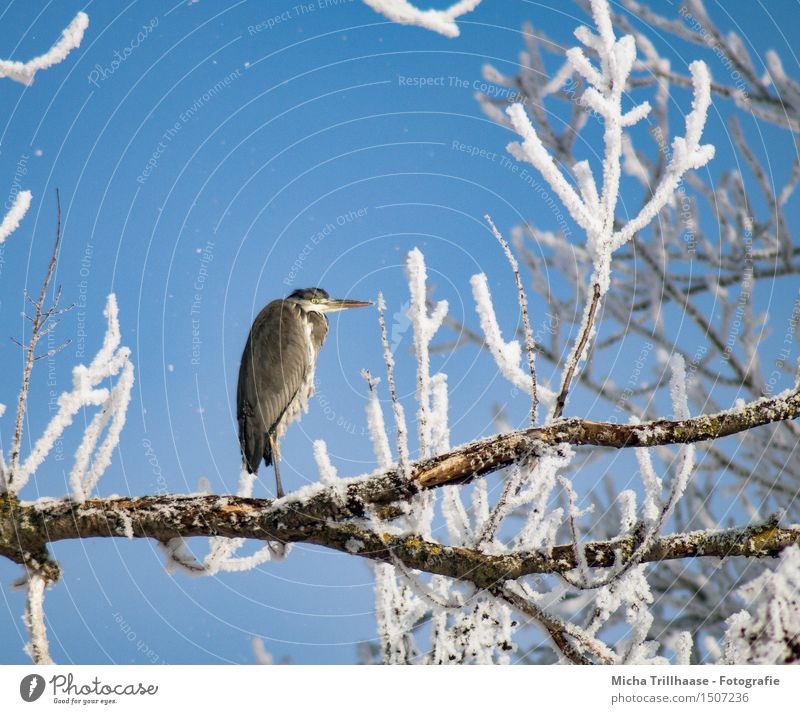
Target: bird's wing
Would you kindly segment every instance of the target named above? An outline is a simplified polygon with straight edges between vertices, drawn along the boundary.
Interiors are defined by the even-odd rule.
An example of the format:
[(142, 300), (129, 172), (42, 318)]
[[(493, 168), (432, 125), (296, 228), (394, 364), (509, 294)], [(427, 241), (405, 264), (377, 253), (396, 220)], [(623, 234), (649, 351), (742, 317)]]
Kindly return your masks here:
[(267, 434), (275, 428), (284, 412), (303, 383), (310, 364), (309, 345), (305, 327), (298, 310), (292, 304), (282, 300), (277, 300), (268, 304), (255, 319), (242, 356), (237, 391), (237, 411), (241, 440), (246, 436), (245, 431), (255, 434)]

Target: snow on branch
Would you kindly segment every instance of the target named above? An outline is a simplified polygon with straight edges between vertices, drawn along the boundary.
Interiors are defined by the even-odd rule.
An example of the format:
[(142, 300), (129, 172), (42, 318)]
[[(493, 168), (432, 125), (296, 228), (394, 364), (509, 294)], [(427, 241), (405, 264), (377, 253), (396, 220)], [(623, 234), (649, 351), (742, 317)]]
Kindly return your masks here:
[(326, 442), (322, 439), (318, 439), (313, 442), (313, 453), (319, 471), (321, 483), (332, 486), (338, 482), (337, 470), (330, 460)]
[(46, 69), (63, 61), (72, 50), (79, 47), (89, 23), (89, 17), (83, 12), (79, 12), (71, 22), (62, 32), (61, 38), (45, 53), (26, 62), (6, 60), (0, 60), (0, 78), (6, 77), (28, 86), (32, 84), (36, 73), (40, 70)]
[(363, 0), (364, 3), (393, 22), (400, 24), (418, 26), (438, 33), (451, 38), (459, 36), (459, 29), (456, 23), (456, 19), (473, 10), (480, 4), (481, 0), (460, 0), (444, 10), (421, 10), (407, 0)]
[(800, 546), (794, 545), (781, 552), (779, 564), (739, 589), (737, 593), (755, 612), (741, 611), (729, 617), (726, 622), (728, 626), (724, 642), (723, 664), (797, 664), (800, 660)]
[(28, 576), (27, 587), (26, 610), (23, 620), (29, 632), (30, 641), (24, 649), (34, 663), (38, 665), (44, 665), (53, 664), (49, 651), (49, 646), (44, 618), (44, 592), (48, 582), (44, 575), (37, 573), (33, 573)]
[(651, 222), (669, 200), (686, 172), (704, 166), (714, 156), (714, 146), (699, 144), (710, 104), (711, 81), (707, 66), (701, 60), (690, 64), (694, 94), (692, 109), (685, 119), (685, 136), (673, 139), (671, 159), (660, 184), (638, 215), (615, 231), (615, 216), (618, 203), (623, 155), (632, 153), (624, 148), (626, 140), (623, 130), (645, 119), (652, 109), (647, 101), (623, 112), (623, 100), (636, 56), (636, 44), (633, 36), (627, 35), (618, 40), (614, 36), (608, 0), (591, 0), (592, 12), (599, 35), (583, 26), (575, 31), (576, 39), (599, 56), (599, 67), (595, 66), (579, 46), (568, 50), (567, 57), (572, 67), (589, 85), (581, 97), (581, 102), (596, 113), (605, 123), (602, 191), (598, 190), (587, 161), (578, 162), (571, 168), (578, 191), (545, 147), (520, 102), (511, 106), (506, 110), (514, 129), (523, 139), (522, 143), (513, 142), (508, 145), (509, 152), (519, 160), (526, 161), (534, 166), (560, 198), (572, 217), (587, 232), (587, 246), (593, 259), (595, 279), (603, 295), (609, 289), (611, 255)]
[(503, 250), (514, 275), (516, 284), (525, 337), (525, 343), (531, 382), (530, 388), (531, 396), (531, 425), (536, 423), (538, 404), (539, 400), (537, 386), (537, 378), (535, 366), (535, 347), (529, 319), (527, 304), (527, 298), (521, 278), (517, 262), (507, 242), (498, 229), (490, 216), (487, 213), (484, 217), (489, 226), (491, 231)]
[(32, 193), (26, 190), (18, 192), (11, 208), (5, 216), (0, 226), (0, 244), (2, 244), (18, 227), (29, 209), (32, 198)]
[(362, 376), (368, 384), (369, 396), (366, 408), (366, 415), (369, 432), (378, 465), (382, 468), (388, 468), (392, 463), (392, 457), (388, 434), (386, 430), (384, 417), (377, 391), (377, 386), (380, 382), (380, 378), (375, 378), (366, 370), (362, 370)]
[(626, 243), (639, 231), (646, 227), (668, 203), (686, 173), (706, 165), (715, 156), (715, 147), (710, 144), (700, 145), (700, 139), (705, 125), (710, 104), (711, 88), (710, 74), (704, 61), (693, 61), (689, 67), (691, 73), (694, 95), (692, 110), (685, 118), (685, 137), (674, 137), (672, 145), (672, 155), (663, 177), (650, 199), (635, 217), (614, 233), (611, 243), (611, 249), (615, 250)]
[[(414, 344), (417, 367), (417, 392), (418, 410), (417, 415), (421, 456), (431, 455), (430, 446), (434, 427), (440, 434), (444, 426), (440, 423), (432, 423), (431, 403), (432, 393), (432, 379), (430, 373), (430, 342), (446, 316), (448, 308), (448, 302), (444, 300), (437, 302), (429, 316), (427, 304), (427, 271), (423, 255), (419, 249), (415, 248), (408, 253), (406, 261), (410, 293), (410, 305), (408, 313), (413, 328)], [(440, 389), (447, 384), (441, 378), (437, 378)], [(446, 418), (446, 414), (437, 416)]]
[[(70, 476), (72, 496), (77, 502), (83, 502), (90, 494), (94, 486), (110, 464), (111, 454), (118, 443), (124, 423), (134, 379), (133, 367), (129, 360), (130, 349), (120, 346), (120, 332), (115, 294), (109, 294), (104, 312), (107, 322), (107, 329), (102, 346), (89, 366), (80, 364), (73, 368), (73, 388), (58, 397), (58, 411), (49, 423), (26, 459), (15, 469), (13, 463), (7, 486), (9, 491), (17, 493), (37, 470), (80, 409), (89, 406), (100, 408), (86, 431), (75, 456), (75, 463)], [(100, 386), (104, 381), (117, 376), (116, 385), (110, 389)], [(98, 441), (105, 430), (105, 437), (98, 448)]]
[(383, 294), (379, 292), (378, 301), (379, 320), (384, 356), (384, 360), (387, 371), (387, 379), (395, 421), (397, 456), (398, 469), (403, 472), (408, 463), (408, 441), (404, 410), (397, 397), (394, 376), (394, 358), (389, 343), (385, 320), (386, 303)]
[(486, 274), (482, 273), (473, 276), (470, 280), (474, 300), (476, 305), (476, 309), (487, 346), (503, 376), (516, 387), (530, 394), (532, 385), (531, 376), (520, 367), (521, 354), (521, 346), (517, 340), (504, 341), (497, 320), (488, 284)]
[[(197, 561), (181, 539), (175, 539), (174, 547), (167, 548), (165, 552), (169, 566), (177, 565), (184, 571), (194, 575), (204, 575), (213, 576), (220, 572), (241, 572), (252, 569), (266, 562), (273, 560), (279, 561), (284, 559), (289, 553), (291, 545), (283, 543), (268, 543), (249, 555), (236, 555), (246, 543), (245, 538), (235, 538), (215, 537), (209, 539), (209, 551), (202, 562)], [(256, 476), (243, 467), (240, 472), (240, 477), (236, 496), (246, 498), (252, 497)], [(324, 442), (320, 442), (325, 453), (325, 459), (327, 459), (327, 452)], [(319, 448), (315, 445), (315, 455)], [(328, 463), (331, 469), (334, 467)]]
[(695, 61), (690, 65), (694, 95), (692, 109), (685, 119), (685, 136), (674, 138), (670, 158), (659, 184), (637, 215), (619, 228), (616, 213), (620, 197), (620, 180), (624, 162), (631, 171), (631, 156), (635, 155), (627, 129), (645, 119), (652, 109), (648, 102), (642, 102), (624, 111), (623, 104), (636, 57), (636, 41), (632, 34), (616, 39), (608, 0), (591, 0), (590, 5), (598, 34), (583, 26), (576, 28), (575, 35), (582, 45), (598, 58), (598, 65), (594, 63), (581, 47), (573, 47), (565, 53), (572, 70), (581, 76), (587, 85), (579, 101), (601, 119), (605, 127), (602, 169), (602, 186), (598, 187), (588, 161), (580, 161), (571, 166), (571, 173), (556, 162), (531, 122), (522, 103), (513, 104), (506, 110), (512, 126), (522, 139), (521, 143), (512, 141), (507, 148), (513, 156), (534, 166), (558, 196), (574, 220), (586, 233), (586, 248), (593, 266), (591, 284), (578, 333), (563, 370), (560, 391), (548, 419), (558, 419), (562, 414), (574, 376), (587, 358), (596, 329), (595, 324), (601, 300), (610, 288), (612, 255), (650, 223), (671, 199), (686, 173), (704, 166), (714, 156), (714, 146), (700, 143), (710, 104), (711, 81), (708, 69), (702, 61)]

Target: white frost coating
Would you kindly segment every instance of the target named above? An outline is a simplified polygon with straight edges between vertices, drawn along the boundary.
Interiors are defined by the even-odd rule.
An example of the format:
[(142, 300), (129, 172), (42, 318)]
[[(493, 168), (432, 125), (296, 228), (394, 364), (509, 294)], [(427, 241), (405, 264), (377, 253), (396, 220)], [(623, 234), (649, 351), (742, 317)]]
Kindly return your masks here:
[(34, 573), (28, 576), (27, 587), (27, 603), (26, 610), (23, 620), (28, 630), (30, 639), (24, 650), (30, 656), (34, 663), (44, 665), (53, 663), (49, 653), (49, 646), (44, 618), (44, 593), (46, 585), (46, 579), (38, 574)]
[(320, 475), (320, 481), (326, 485), (334, 485), (339, 481), (337, 471), (331, 462), (328, 454), (326, 442), (320, 439), (313, 442), (313, 450), (314, 456)]
[[(115, 294), (109, 294), (104, 312), (107, 322), (107, 329), (102, 346), (89, 366), (77, 365), (73, 370), (73, 391), (62, 393), (57, 400), (58, 410), (37, 441), (28, 457), (19, 467), (13, 477), (13, 490), (19, 491), (43, 462), (66, 428), (70, 426), (75, 415), (80, 409), (89, 406), (101, 406), (101, 412), (94, 417), (76, 454), (76, 461), (70, 479), (74, 498), (80, 502), (85, 501), (84, 478), (89, 488), (93, 487), (110, 463), (110, 455), (117, 444), (124, 421), (133, 382), (133, 371), (129, 361), (130, 351), (127, 347), (120, 347), (120, 332)], [(97, 452), (91, 470), (87, 471), (86, 466), (103, 429), (110, 420), (111, 425), (103, 443)], [(105, 380), (118, 375), (117, 385), (111, 390), (97, 387)]]
[(547, 83), (541, 88), (540, 93), (541, 97), (545, 97), (556, 93), (560, 91), (571, 77), (573, 72), (570, 62), (566, 61)]
[(427, 662), (435, 664), (510, 664), (509, 652), (514, 652), (512, 619), (510, 609), (505, 605), (492, 599), (484, 594), (471, 598), (467, 607), (452, 616), (452, 623), (447, 627), (447, 619), (440, 614), (434, 621), (432, 650)]
[(394, 566), (383, 563), (374, 563), (376, 607), (376, 617), (383, 653), (383, 659), (386, 664), (407, 664), (413, 662), (419, 655), (413, 636), (412, 629), (428, 609), (427, 604), (413, 594), (406, 585), (398, 584)]
[(268, 651), (266, 649), (263, 639), (259, 637), (255, 637), (251, 639), (251, 644), (256, 664), (263, 665), (273, 665), (274, 663), (272, 654)]
[(625, 133), (622, 138), (622, 153), (624, 161), (623, 166), (625, 173), (636, 178), (644, 187), (649, 187), (650, 176), (647, 170), (642, 163), (634, 148), (629, 134)]
[[(661, 517), (662, 523), (683, 495), (694, 467), (696, 448), (694, 444), (681, 445), (679, 450), (677, 471), (670, 486), (670, 495), (669, 500)], [(682, 355), (675, 353), (670, 360), (670, 366), (672, 371), (670, 379), (670, 393), (673, 404), (674, 418), (680, 420), (688, 419), (691, 415), (689, 409), (686, 382), (685, 362)]]
[(665, 643), (669, 647), (675, 652), (675, 665), (682, 666), (691, 664), (691, 655), (693, 647), (693, 641), (691, 633), (683, 631), (666, 638)]
[(392, 463), (392, 457), (388, 434), (385, 427), (383, 412), (377, 392), (377, 386), (381, 380), (377, 378), (372, 378), (367, 372), (361, 372), (369, 384), (369, 395), (366, 410), (367, 424), (377, 463), (381, 468), (389, 468)]
[(33, 82), (36, 72), (50, 67), (63, 61), (72, 50), (79, 47), (89, 23), (89, 17), (83, 12), (79, 12), (71, 22), (62, 32), (61, 38), (45, 53), (26, 62), (6, 60), (0, 60), (0, 78), (7, 77), (28, 86)]
[(472, 495), (472, 504), (474, 519), (474, 532), (478, 533), (482, 531), (489, 518), (489, 511), (488, 488), (486, 479), (481, 479), (475, 484)]
[(595, 66), (579, 46), (566, 52), (569, 67), (582, 76), (588, 85), (580, 101), (598, 115), (605, 124), (602, 191), (598, 191), (587, 162), (578, 162), (572, 169), (580, 196), (542, 143), (521, 102), (506, 109), (513, 128), (522, 137), (522, 144), (513, 142), (506, 147), (513, 156), (534, 166), (559, 197), (574, 220), (586, 231), (588, 248), (594, 267), (593, 281), (604, 295), (610, 288), (611, 255), (652, 221), (671, 199), (684, 174), (705, 165), (714, 156), (714, 146), (699, 144), (710, 104), (710, 75), (705, 64), (697, 60), (690, 65), (694, 92), (692, 110), (686, 117), (685, 136), (673, 139), (671, 158), (660, 184), (638, 215), (615, 232), (615, 214), (619, 199), (622, 162), (624, 157), (626, 170), (644, 183), (647, 178), (623, 129), (641, 122), (651, 111), (650, 103), (644, 101), (626, 112), (621, 108), (636, 55), (636, 41), (629, 35), (615, 39), (608, 0), (591, 0), (591, 10), (599, 34), (595, 35), (587, 27), (579, 27), (575, 33), (578, 40), (599, 56), (599, 67)]
[[(409, 457), (407, 431), (404, 408), (400, 403), (398, 399), (393, 399), (392, 403), (397, 435), (398, 467), (404, 470), (407, 466)], [(392, 376), (395, 363), (393, 355), (384, 334), (384, 359), (390, 379), (390, 390), (392, 387)], [(383, 294), (379, 291), (378, 298), (378, 308), (381, 315), (385, 313), (386, 306)]]
[[(384, 663), (407, 664), (419, 656), (411, 630), (430, 607), (408, 585), (415, 577), (410, 574), (404, 576), (404, 582), (398, 582), (396, 566), (389, 564), (378, 563), (371, 565), (375, 576), (375, 610)], [(419, 439), (421, 454), (427, 454), (430, 432), (430, 384), (428, 343), (441, 322), (447, 309), (446, 303), (440, 303), (429, 318), (426, 303), (426, 271), (423, 256), (416, 248), (407, 255), (407, 268), (411, 298), (408, 316), (414, 327), (414, 342), (417, 365), (417, 386)], [(396, 396), (394, 377), (394, 357), (389, 346), (384, 317), (386, 307), (383, 295), (379, 293), (378, 304), (384, 355), (397, 432), (398, 468), (402, 473), (408, 465), (408, 447), (404, 411)], [(367, 416), (374, 449), (379, 463), (392, 461), (382, 413), (375, 388), (378, 383), (365, 373), (370, 390), (370, 397), (367, 407)], [(419, 493), (412, 499), (406, 521), (408, 531), (430, 539), (436, 494), (432, 492)]]
[(506, 149), (519, 160), (527, 161), (540, 171), (543, 177), (557, 194), (575, 221), (588, 232), (595, 226), (595, 220), (592, 216), (579, 196), (565, 178), (544, 146), (529, 119), (522, 104), (518, 103), (508, 107), (507, 113), (515, 130), (523, 139), (523, 143), (511, 142)]
[(133, 521), (131, 517), (128, 513), (120, 513), (120, 519), (123, 524), (123, 532), (126, 538), (130, 540), (134, 539)]
[(711, 78), (707, 67), (703, 61), (694, 61), (690, 65), (694, 94), (692, 110), (685, 118), (685, 137), (674, 137), (672, 145), (672, 156), (661, 181), (650, 199), (635, 218), (614, 234), (612, 242), (613, 249), (623, 245), (653, 220), (661, 209), (670, 201), (683, 176), (690, 170), (701, 168), (714, 157), (715, 147), (710, 144), (703, 145), (699, 144), (706, 121), (711, 101)]
[(558, 480), (568, 497), (569, 511), (569, 517), (572, 530), (572, 536), (574, 549), (577, 561), (579, 574), (583, 578), (585, 583), (589, 584), (588, 565), (584, 548), (579, 542), (579, 536), (577, 528), (577, 520), (585, 514), (593, 512), (594, 508), (594, 504), (590, 504), (587, 508), (581, 510), (576, 506), (577, 496), (570, 478), (558, 475)]
[(648, 607), (653, 603), (653, 597), (645, 575), (644, 567), (640, 566), (631, 570), (610, 586), (616, 591), (616, 597), (620, 605), (625, 605), (625, 620), (630, 626), (630, 634), (626, 641), (617, 646), (621, 664), (641, 665), (650, 664), (668, 664), (668, 659), (656, 655), (660, 645), (657, 641), (646, 639), (654, 619)]
[(471, 541), (469, 519), (461, 499), (459, 486), (444, 486), (442, 491), (441, 509), (447, 528), (451, 545), (466, 545)]
[(620, 514), (620, 530), (623, 534), (631, 532), (636, 523), (636, 494), (634, 490), (626, 489), (619, 494), (617, 499), (619, 504)]
[(593, 176), (589, 162), (584, 160), (576, 163), (573, 168), (578, 186), (583, 200), (591, 212), (598, 212), (600, 208), (600, 201), (595, 180)]
[(531, 375), (519, 367), (522, 354), (521, 346), (517, 340), (504, 341), (497, 321), (487, 280), (486, 275), (482, 273), (472, 276), (470, 282), (478, 316), (487, 346), (503, 376), (516, 387), (528, 394), (531, 390)]
[(460, 0), (444, 10), (421, 10), (407, 0), (363, 0), (365, 4), (391, 21), (400, 24), (418, 26), (438, 33), (451, 38), (459, 36), (459, 30), (455, 20), (459, 17), (471, 11), (480, 4), (481, 0)]
[(30, 191), (27, 190), (18, 192), (13, 204), (0, 225), (0, 244), (2, 244), (18, 227), (29, 209), (32, 199), (32, 195)]
[(677, 420), (684, 420), (690, 417), (687, 392), (685, 362), (683, 356), (678, 353), (674, 353), (670, 360), (671, 373), (670, 382), (670, 395), (672, 400), (673, 410), (673, 418)]
[(438, 301), (429, 316), (427, 305), (427, 272), (423, 256), (419, 249), (414, 248), (407, 255), (406, 264), (410, 293), (410, 304), (408, 315), (413, 326), (414, 344), (417, 366), (417, 390), (418, 412), (417, 417), (419, 434), (420, 454), (423, 458), (432, 455), (430, 447), (431, 439), (431, 388), (429, 344), (432, 338), (441, 325), (447, 313), (448, 305), (447, 301)]
[(655, 470), (652, 460), (651, 450), (645, 448), (636, 448), (634, 450), (639, 466), (640, 473), (644, 488), (644, 498), (642, 508), (643, 519), (646, 524), (653, 525), (657, 520), (661, 510), (660, 505), (662, 494), (663, 485)]
[(516, 546), (522, 548), (549, 548), (554, 544), (557, 532), (563, 522), (563, 513), (561, 509), (548, 510), (548, 502), (560, 471), (568, 467), (574, 455), (574, 450), (570, 448), (562, 448), (561, 454), (552, 450), (541, 455), (535, 462), (524, 497), (528, 505), (528, 515), (525, 525), (516, 539)]
[(178, 568), (188, 575), (199, 575), (206, 572), (204, 567), (194, 556), (189, 549), (185, 540), (181, 537), (176, 537), (163, 544), (159, 542), (159, 546), (163, 552), (166, 558), (166, 573), (171, 574)]
[(443, 373), (437, 373), (431, 378), (432, 390), (432, 407), (430, 419), (430, 445), (431, 453), (436, 454), (446, 452), (450, 447), (448, 417), (448, 398), (447, 375)]
[(654, 599), (644, 573), (644, 566), (637, 566), (609, 584), (598, 589), (593, 600), (595, 611), (590, 624), (586, 629), (587, 634), (593, 637), (614, 612), (625, 607), (625, 619), (630, 629), (629, 637), (617, 645), (616, 664), (669, 664), (667, 659), (656, 655), (660, 643), (653, 641), (647, 641), (646, 638), (654, 618), (648, 610)]
[[(259, 565), (272, 560), (280, 561), (287, 557), (291, 549), (291, 544), (283, 543), (269, 543), (248, 556), (234, 557), (245, 543), (247, 539), (237, 538), (214, 537), (209, 539), (209, 552), (197, 569), (202, 573), (213, 576), (219, 572), (240, 572), (252, 569)], [(240, 472), (239, 485), (237, 491), (237, 496), (248, 498), (252, 496), (256, 475), (250, 473), (243, 467)], [(177, 561), (179, 565), (186, 566), (184, 562)]]
[(344, 546), (347, 551), (353, 554), (358, 553), (362, 551), (365, 545), (364, 541), (351, 537), (345, 542)]
[[(118, 381), (84, 433), (84, 437), (76, 453), (75, 462), (70, 478), (73, 499), (82, 502), (91, 495), (93, 488), (110, 464), (113, 450), (117, 447), (125, 422), (134, 380), (134, 370), (131, 362), (126, 362)], [(95, 449), (98, 439), (108, 425), (106, 436), (99, 448)], [(94, 458), (90, 468), (88, 462), (94, 452)]]
[(796, 648), (800, 631), (800, 548), (793, 546), (781, 551), (779, 563), (773, 570), (768, 570), (737, 590), (737, 594), (749, 605), (751, 611), (743, 610), (729, 617), (726, 621), (728, 628), (724, 636), (722, 664), (785, 664), (797, 660)]

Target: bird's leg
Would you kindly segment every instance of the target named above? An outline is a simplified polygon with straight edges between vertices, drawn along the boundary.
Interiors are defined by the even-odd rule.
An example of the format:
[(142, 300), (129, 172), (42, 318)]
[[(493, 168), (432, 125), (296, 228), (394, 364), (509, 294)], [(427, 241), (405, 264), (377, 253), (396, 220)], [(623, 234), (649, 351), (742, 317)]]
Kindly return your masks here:
[(277, 498), (284, 498), (284, 493), (280, 477), (279, 466), (280, 457), (278, 441), (273, 432), (269, 436), (270, 446), (275, 474)]

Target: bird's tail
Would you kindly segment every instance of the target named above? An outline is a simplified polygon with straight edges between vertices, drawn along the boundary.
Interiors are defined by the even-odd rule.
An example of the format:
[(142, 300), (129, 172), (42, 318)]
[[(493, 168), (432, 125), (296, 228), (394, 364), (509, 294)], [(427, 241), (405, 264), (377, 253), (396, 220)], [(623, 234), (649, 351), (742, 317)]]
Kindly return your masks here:
[(245, 437), (240, 441), (243, 463), (249, 473), (254, 474), (258, 471), (262, 458), (268, 466), (271, 462), (271, 452), (268, 438), (266, 434), (251, 434), (242, 435)]

